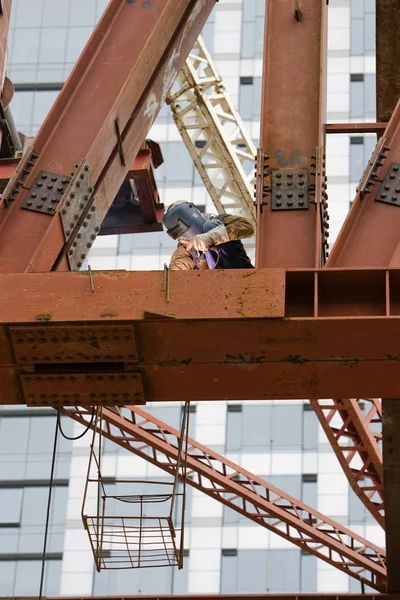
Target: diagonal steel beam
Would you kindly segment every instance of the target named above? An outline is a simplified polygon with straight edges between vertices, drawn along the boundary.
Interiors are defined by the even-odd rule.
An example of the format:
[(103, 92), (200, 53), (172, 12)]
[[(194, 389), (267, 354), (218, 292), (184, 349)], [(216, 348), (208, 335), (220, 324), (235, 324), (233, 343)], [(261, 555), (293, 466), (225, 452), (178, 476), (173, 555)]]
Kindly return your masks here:
[(400, 244), (400, 99), (384, 133), (381, 137), (367, 166), (358, 188), (357, 194), (331, 252), (326, 267), (358, 267), (399, 266)]
[[(379, 399), (334, 399), (329, 401), (321, 400), (309, 400), (353, 490), (380, 525), (384, 528), (383, 471), (381, 446), (382, 436), (381, 426), (379, 432), (372, 431), (370, 424), (382, 424), (382, 416), (381, 403)], [(366, 403), (368, 408), (366, 416), (361, 410), (360, 403)]]
[[(383, 550), (289, 495), (189, 437), (187, 456), (187, 483), (280, 536), (358, 580), (384, 592), (386, 575), (385, 554)], [(103, 436), (171, 474), (177, 459), (180, 432), (135, 406), (131, 406), (124, 409), (103, 409)], [(62, 409), (63, 413), (84, 425), (91, 424), (91, 408), (72, 407)]]
[(33, 148), (21, 177), (25, 188), (13, 182), (5, 191), (0, 202), (0, 272), (4, 273), (58, 269), (79, 268), (100, 228), (101, 224), (177, 75), (217, 0), (153, 0), (149, 2), (126, 2), (111, 0), (33, 143)]

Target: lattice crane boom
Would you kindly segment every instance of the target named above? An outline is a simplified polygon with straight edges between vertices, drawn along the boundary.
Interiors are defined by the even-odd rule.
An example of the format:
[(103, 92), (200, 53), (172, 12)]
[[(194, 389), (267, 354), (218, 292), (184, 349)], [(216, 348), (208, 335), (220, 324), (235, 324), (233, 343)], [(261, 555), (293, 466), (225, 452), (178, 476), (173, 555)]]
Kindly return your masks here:
[(241, 214), (256, 223), (253, 192), (254, 184), (254, 165), (256, 148), (230, 96), (224, 87), (222, 79), (212, 58), (203, 40), (200, 36), (180, 72), (174, 85), (167, 98), (176, 125), (212, 200), (219, 213), (228, 211)]

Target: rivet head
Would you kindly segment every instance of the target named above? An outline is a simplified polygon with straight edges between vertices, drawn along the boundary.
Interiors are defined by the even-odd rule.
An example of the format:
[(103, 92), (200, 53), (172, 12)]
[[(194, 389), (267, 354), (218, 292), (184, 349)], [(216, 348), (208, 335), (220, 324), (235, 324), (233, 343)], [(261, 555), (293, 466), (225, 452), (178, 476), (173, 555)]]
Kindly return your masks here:
[(36, 198), (37, 197), (37, 193), (33, 192), (32, 191), (31, 196), (32, 198)]

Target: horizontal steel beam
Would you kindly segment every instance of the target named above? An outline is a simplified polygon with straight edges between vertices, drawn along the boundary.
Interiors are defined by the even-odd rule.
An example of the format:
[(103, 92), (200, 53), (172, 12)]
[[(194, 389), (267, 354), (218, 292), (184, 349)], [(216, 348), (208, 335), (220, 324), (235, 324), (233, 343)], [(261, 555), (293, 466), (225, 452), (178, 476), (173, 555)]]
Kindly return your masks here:
[(142, 272), (48, 273), (0, 275), (0, 403), (42, 405), (77, 404), (134, 404), (149, 401), (230, 400), (349, 397), (400, 397), (400, 356), (398, 348), (400, 333), (400, 269), (353, 270), (349, 269), (308, 270), (261, 269), (257, 270), (193, 272)]
[(349, 133), (352, 134), (376, 133), (380, 135), (384, 132), (387, 126), (387, 122), (371, 123), (366, 123), (334, 123), (325, 125), (325, 132), (328, 134)]
[[(240, 594), (205, 594), (171, 595), (145, 595), (141, 594), (138, 596), (101, 596), (67, 597), (63, 596), (62, 600), (361, 600), (400, 600), (400, 594), (308, 594)], [(48, 598), (45, 600), (61, 600), (59, 597)], [(0, 600), (11, 600), (8, 598), (0, 598)], [(31, 600), (36, 600), (32, 596)]]

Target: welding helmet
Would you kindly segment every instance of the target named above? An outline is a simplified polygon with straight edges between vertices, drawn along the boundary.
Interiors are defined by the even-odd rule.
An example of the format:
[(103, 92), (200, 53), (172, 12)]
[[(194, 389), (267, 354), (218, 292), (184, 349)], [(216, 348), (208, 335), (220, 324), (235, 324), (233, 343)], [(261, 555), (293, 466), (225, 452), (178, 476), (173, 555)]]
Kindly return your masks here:
[(200, 212), (193, 203), (182, 201), (177, 201), (170, 206), (163, 217), (163, 222), (168, 234), (175, 240), (183, 236), (188, 239), (192, 239), (195, 235), (203, 233), (204, 229), (205, 220)]

